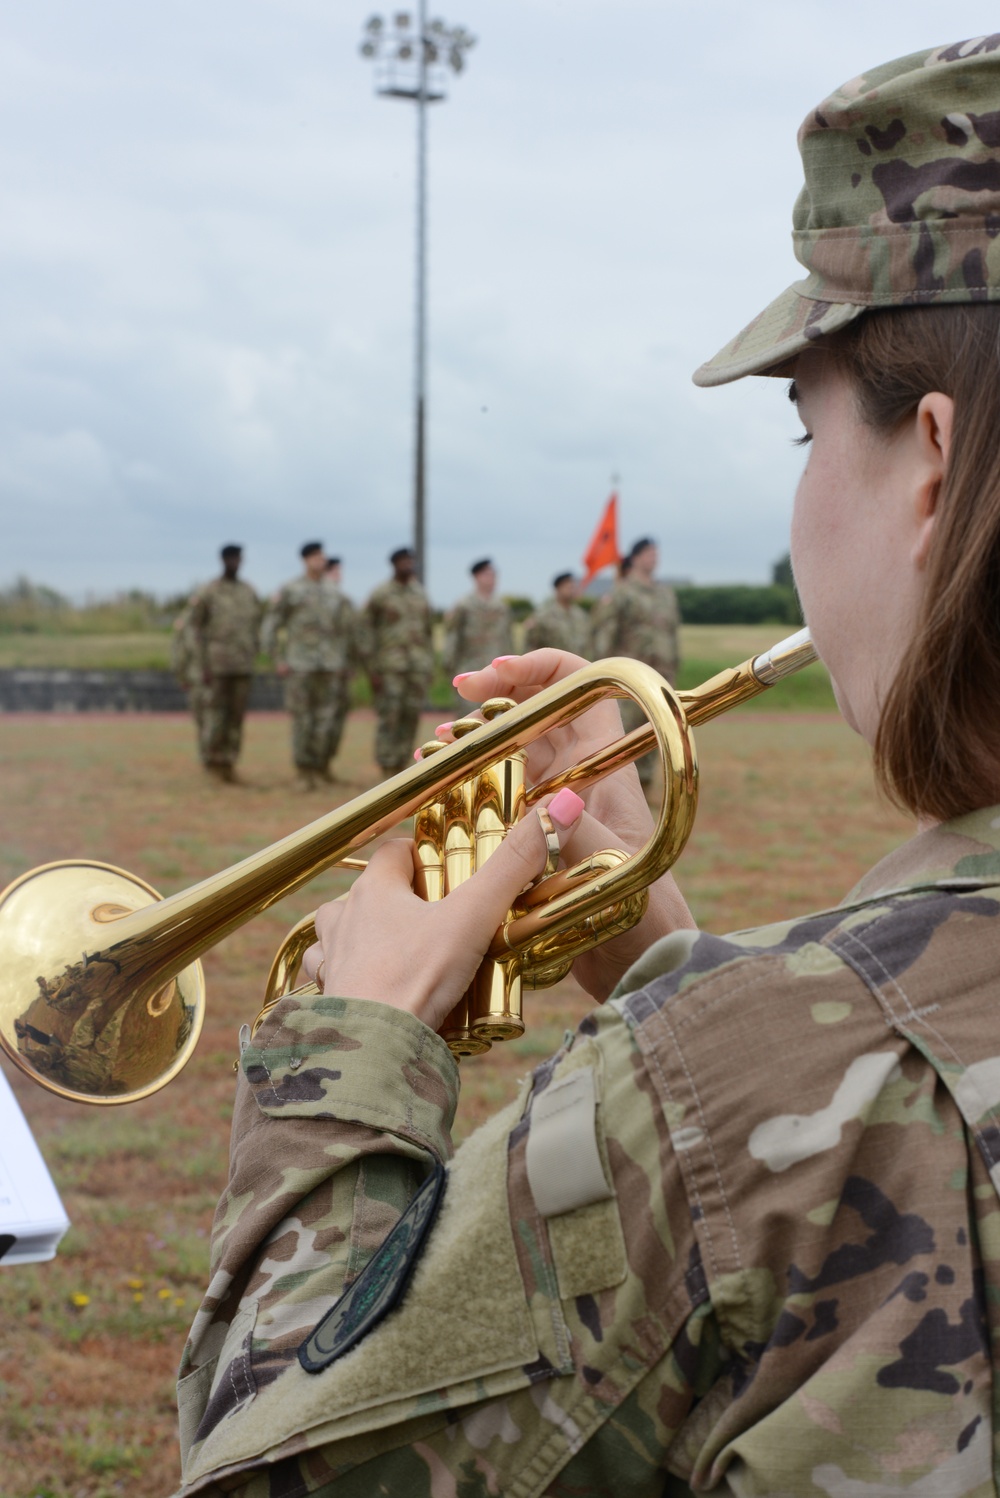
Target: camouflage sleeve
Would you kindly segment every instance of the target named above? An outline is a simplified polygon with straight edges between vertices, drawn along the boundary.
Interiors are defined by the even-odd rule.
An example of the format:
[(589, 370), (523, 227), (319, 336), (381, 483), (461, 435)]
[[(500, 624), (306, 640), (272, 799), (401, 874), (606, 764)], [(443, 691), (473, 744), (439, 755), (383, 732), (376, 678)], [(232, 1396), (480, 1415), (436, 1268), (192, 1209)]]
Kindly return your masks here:
[(356, 656), (360, 665), (370, 673), (377, 669), (376, 660), (378, 613), (378, 600), (372, 595), (357, 615), (354, 638)]
[(342, 595), (338, 627), (346, 641), (344, 656), (345, 660), (344, 669), (345, 675), (350, 675), (362, 664), (359, 633), (360, 617), (349, 599)]
[(537, 612), (533, 612), (525, 622), (523, 636), (523, 647), (525, 653), (540, 648), (542, 632), (542, 623)]
[(287, 640), (283, 633), (287, 625), (290, 610), (288, 594), (285, 589), (281, 589), (274, 596), (264, 614), (260, 638), (260, 648), (263, 653), (271, 658), (275, 665), (282, 664), (285, 660)]
[(246, 1293), (258, 1304), (254, 1354), (258, 1383), (269, 1381), (296, 1358), (298, 1345), (316, 1322), (317, 1295), (329, 1305), (381, 1244), (432, 1165), (452, 1155), (450, 1130), (458, 1098), (458, 1067), (443, 1041), (414, 1016), (381, 1004), (325, 996), (305, 1001), (289, 996), (277, 1006), (242, 1053), (233, 1122), (228, 1185), (217, 1210), (212, 1234), (210, 1283), (183, 1354), (181, 1376), (215, 1358)]
[(458, 663), (463, 653), (466, 618), (466, 611), (463, 604), (459, 603), (446, 615), (442, 651), (442, 669), (447, 677), (452, 677), (458, 669)]
[(170, 657), (171, 669), (179, 684), (185, 687), (189, 686), (189, 673), (195, 657), (195, 641), (191, 622), (192, 608), (190, 602), (173, 622), (171, 637), (171, 648)]
[(602, 606), (594, 611), (592, 618), (592, 659), (599, 660), (618, 653), (617, 646), (621, 594), (611, 594), (601, 601)]
[(211, 613), (210, 595), (204, 591), (200, 591), (191, 598), (189, 621), (196, 659), (203, 674), (208, 672), (208, 641), (207, 636)]

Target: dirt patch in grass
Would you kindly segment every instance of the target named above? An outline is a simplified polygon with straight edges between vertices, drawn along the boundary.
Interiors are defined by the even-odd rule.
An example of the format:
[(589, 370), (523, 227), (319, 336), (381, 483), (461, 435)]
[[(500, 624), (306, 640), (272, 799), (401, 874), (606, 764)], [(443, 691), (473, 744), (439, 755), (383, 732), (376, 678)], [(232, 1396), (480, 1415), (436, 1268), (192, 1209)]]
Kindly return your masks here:
[[(14, 1072), (8, 1073), (50, 1165), (74, 1224), (54, 1263), (0, 1269), (0, 1444), (6, 1498), (100, 1498), (168, 1494), (178, 1482), (173, 1378), (187, 1326), (205, 1284), (210, 1220), (225, 1176), (237, 1030), (255, 1014), (273, 950), (290, 923), (348, 884), (345, 876), (328, 873), (225, 941), (205, 958), (210, 1010), (191, 1066), (164, 1092), (128, 1110), (90, 1110), (54, 1099)], [(205, 780), (195, 763), (191, 724), (173, 715), (104, 717), (13, 716), (0, 720), (0, 883), (44, 861), (80, 855), (120, 864), (169, 894), (290, 832), (377, 779), (371, 756), (372, 716), (353, 714), (340, 767), (349, 784), (305, 795), (292, 792), (287, 723), (280, 715), (256, 715), (248, 722), (243, 786), (227, 788)], [(865, 749), (834, 716), (747, 714), (707, 726), (699, 735), (703, 791), (699, 819), (677, 873), (700, 922), (722, 932), (837, 902), (869, 864), (906, 835), (906, 824), (874, 798)], [(590, 1007), (581, 990), (570, 982), (527, 998), (528, 1032), (522, 1040), (463, 1066), (460, 1135), (515, 1095), (519, 1080)]]

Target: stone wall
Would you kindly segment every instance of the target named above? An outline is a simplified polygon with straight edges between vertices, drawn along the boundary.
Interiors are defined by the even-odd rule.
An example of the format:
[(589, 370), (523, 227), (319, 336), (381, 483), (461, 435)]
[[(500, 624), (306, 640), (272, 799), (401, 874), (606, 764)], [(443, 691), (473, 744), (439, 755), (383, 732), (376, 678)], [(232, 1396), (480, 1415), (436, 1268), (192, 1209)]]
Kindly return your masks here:
[[(19, 712), (63, 712), (185, 711), (187, 706), (186, 695), (170, 671), (147, 670), (1, 669), (0, 674), (0, 713)], [(250, 702), (250, 709), (269, 710), (282, 708), (283, 685), (274, 674), (255, 675)]]

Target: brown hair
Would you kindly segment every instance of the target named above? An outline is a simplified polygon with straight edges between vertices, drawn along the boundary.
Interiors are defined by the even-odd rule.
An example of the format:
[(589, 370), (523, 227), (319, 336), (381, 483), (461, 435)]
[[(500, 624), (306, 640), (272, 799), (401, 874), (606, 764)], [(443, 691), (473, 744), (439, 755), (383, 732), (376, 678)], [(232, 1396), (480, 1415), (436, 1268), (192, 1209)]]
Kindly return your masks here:
[(862, 417), (875, 431), (888, 435), (913, 413), (923, 395), (938, 390), (954, 399), (952, 449), (941, 488), (921, 617), (884, 704), (874, 747), (876, 774), (891, 799), (916, 813), (944, 820), (1000, 800), (1000, 304), (979, 303), (876, 311), (830, 338), (827, 346), (854, 386)]

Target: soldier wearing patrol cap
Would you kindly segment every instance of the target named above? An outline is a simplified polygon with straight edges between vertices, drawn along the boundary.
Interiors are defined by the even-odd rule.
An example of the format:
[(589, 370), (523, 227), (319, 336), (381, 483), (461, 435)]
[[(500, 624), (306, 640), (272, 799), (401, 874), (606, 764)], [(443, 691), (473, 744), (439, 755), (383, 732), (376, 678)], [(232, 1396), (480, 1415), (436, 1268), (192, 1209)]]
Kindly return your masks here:
[[(184, 1356), (179, 1391), (186, 1494), (549, 1498), (640, 1498), (696, 1492), (812, 1498), (985, 1498), (996, 1491), (1000, 1222), (1000, 606), (1000, 33), (906, 57), (856, 76), (809, 114), (799, 136), (806, 181), (795, 212), (795, 251), (807, 273), (696, 373), (702, 386), (755, 374), (788, 379), (811, 449), (795, 498), (791, 548), (803, 610), (847, 721), (873, 746), (880, 783), (915, 816), (914, 836), (865, 875), (839, 906), (723, 937), (698, 931), (672, 879), (655, 882), (643, 922), (574, 965), (596, 1008), (526, 1080), (516, 1100), (454, 1148), (459, 1069), (438, 1034), (518, 893), (549, 861), (545, 819), (531, 811), (460, 890), (431, 906), (413, 892), (413, 846), (392, 840), (378, 850), (347, 899), (320, 908), (305, 965), (323, 996), (286, 996), (241, 1052), (229, 1184), (215, 1223), (210, 1284)], [(604, 846), (639, 847), (652, 828), (636, 777), (626, 770), (576, 796), (562, 789), (546, 813), (569, 864)], [(621, 729), (609, 702), (527, 751), (529, 778), (570, 769)], [(468, 700), (536, 691), (530, 654), (472, 675)]]
[(525, 621), (524, 648), (530, 650), (548, 647), (562, 650), (585, 657), (589, 654), (590, 627), (586, 611), (576, 602), (577, 584), (572, 572), (561, 572), (553, 580), (553, 593), (543, 606)]
[(590, 614), (590, 647), (588, 652), (592, 659), (599, 659), (595, 647), (595, 642), (600, 639), (604, 621), (613, 606), (615, 594), (624, 586), (631, 571), (632, 565), (631, 557), (626, 554), (618, 562), (614, 579), (610, 588), (595, 599)]
[(424, 705), (433, 672), (432, 612), (425, 593), (415, 574), (416, 557), (412, 547), (397, 548), (389, 558), (394, 575), (374, 590), (361, 613), (358, 626), (358, 653), (368, 672), (372, 684), (376, 710), (375, 760), (387, 776), (405, 768), (411, 761), (419, 715)]
[(207, 771), (224, 782), (235, 782), (235, 766), (241, 749), (244, 716), (249, 699), (260, 628), (261, 605), (253, 588), (237, 576), (242, 562), (242, 547), (233, 543), (221, 547), (222, 575), (198, 590), (191, 602), (190, 628), (194, 638), (198, 664), (205, 690), (202, 705), (200, 748), (202, 761)]
[[(473, 590), (459, 600), (446, 618), (443, 654), (443, 669), (449, 678), (477, 669), (500, 655), (510, 653), (513, 648), (512, 623), (508, 604), (496, 596), (497, 574), (495, 566), (489, 558), (482, 558), (471, 565), (469, 570), (473, 581)], [(467, 707), (460, 697), (456, 697), (459, 707)]]
[(346, 713), (354, 639), (354, 609), (331, 578), (321, 542), (311, 541), (302, 545), (303, 574), (280, 588), (273, 598), (264, 622), (261, 648), (275, 659), (277, 672), (286, 678), (286, 706), (292, 721), (292, 748), (298, 788), (311, 790), (317, 779), (332, 780), (331, 763), (338, 749)]
[[(607, 597), (607, 603), (594, 627), (593, 648), (595, 658), (623, 655), (643, 661), (653, 667), (672, 684), (676, 682), (679, 659), (680, 612), (673, 587), (655, 578), (659, 550), (651, 538), (645, 537), (635, 541), (629, 552), (630, 567), (627, 577)], [(628, 731), (638, 727), (646, 720), (641, 711), (629, 698), (621, 702), (623, 723)], [(649, 789), (653, 780), (655, 755), (647, 755), (637, 763), (641, 783)]]

